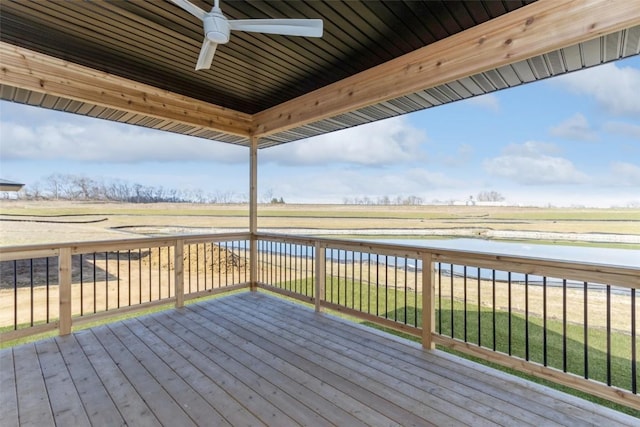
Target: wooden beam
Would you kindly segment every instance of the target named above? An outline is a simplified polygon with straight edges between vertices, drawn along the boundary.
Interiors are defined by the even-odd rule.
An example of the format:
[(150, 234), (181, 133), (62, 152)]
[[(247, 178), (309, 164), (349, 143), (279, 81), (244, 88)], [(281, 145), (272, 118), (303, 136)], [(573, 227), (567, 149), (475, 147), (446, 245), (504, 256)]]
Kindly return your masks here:
[(640, 24), (640, 2), (624, 0), (544, 0), (536, 2), (358, 74), (254, 115), (254, 132), (261, 137), (283, 131), (378, 103), (410, 94), (576, 44)]
[(118, 110), (176, 122), (239, 136), (249, 136), (252, 122), (251, 115), (218, 106), (93, 69), (12, 45), (5, 42), (0, 42), (0, 52), (1, 64), (0, 83), (15, 87), (93, 104)]

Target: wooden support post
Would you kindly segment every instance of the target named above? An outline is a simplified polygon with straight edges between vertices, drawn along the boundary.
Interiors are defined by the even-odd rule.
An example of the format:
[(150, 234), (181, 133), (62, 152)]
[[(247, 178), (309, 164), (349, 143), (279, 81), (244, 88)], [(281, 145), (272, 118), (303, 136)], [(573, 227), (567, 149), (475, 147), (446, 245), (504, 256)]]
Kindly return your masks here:
[(315, 307), (315, 312), (321, 312), (321, 300), (324, 293), (325, 280), (326, 276), (326, 258), (325, 247), (318, 242), (315, 242), (315, 280), (314, 285)]
[(250, 231), (250, 291), (257, 291), (257, 271), (258, 263), (257, 256), (258, 252), (257, 247), (257, 186), (258, 160), (257, 152), (258, 142), (258, 137), (251, 135), (250, 142), (250, 204), (249, 219), (250, 223), (249, 227)]
[(434, 271), (434, 265), (431, 253), (422, 255), (422, 345), (424, 349), (435, 349), (435, 344), (433, 341), (433, 336), (435, 324), (435, 295), (434, 286), (435, 282)]
[(176, 304), (176, 308), (180, 308), (184, 306), (184, 239), (180, 239), (176, 241), (174, 252), (174, 276), (175, 288)]
[(59, 250), (58, 261), (58, 273), (59, 295), (59, 334), (62, 336), (71, 334), (72, 324), (71, 293), (72, 273), (72, 265), (71, 248), (62, 248)]

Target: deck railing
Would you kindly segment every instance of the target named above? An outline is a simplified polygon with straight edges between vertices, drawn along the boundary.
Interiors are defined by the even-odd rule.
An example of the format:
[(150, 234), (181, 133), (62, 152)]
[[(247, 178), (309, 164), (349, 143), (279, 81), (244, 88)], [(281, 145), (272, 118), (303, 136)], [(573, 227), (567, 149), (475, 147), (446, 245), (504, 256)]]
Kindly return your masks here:
[(308, 239), (289, 236), (259, 234), (259, 286), (305, 301), (315, 303), (317, 309), (327, 308), (340, 311), (364, 320), (420, 337), (425, 348), (433, 348), (436, 344), (630, 406), (640, 408), (638, 393), (638, 331), (640, 326), (636, 293), (640, 285), (640, 268), (590, 264), (366, 242), (351, 242), (329, 239)]
[(250, 238), (249, 233), (167, 237), (52, 245), (42, 245), (14, 248), (0, 248), (0, 328), (4, 341), (60, 328), (60, 334), (70, 333), (72, 326), (131, 311), (145, 309), (158, 305), (174, 303), (179, 307), (188, 299), (249, 286), (249, 253), (246, 249)]
[[(266, 234), (229, 234), (167, 237), (103, 242), (0, 248), (2, 301), (0, 315), (1, 339), (5, 340), (56, 329), (67, 335), (73, 325), (169, 302), (180, 308), (186, 299), (255, 286), (314, 304), (317, 310), (332, 309), (419, 337), (426, 349), (437, 344), (640, 409), (638, 390), (638, 320), (636, 292), (640, 285), (640, 267), (622, 267), (387, 244)], [(250, 259), (250, 244), (256, 243), (256, 259)]]

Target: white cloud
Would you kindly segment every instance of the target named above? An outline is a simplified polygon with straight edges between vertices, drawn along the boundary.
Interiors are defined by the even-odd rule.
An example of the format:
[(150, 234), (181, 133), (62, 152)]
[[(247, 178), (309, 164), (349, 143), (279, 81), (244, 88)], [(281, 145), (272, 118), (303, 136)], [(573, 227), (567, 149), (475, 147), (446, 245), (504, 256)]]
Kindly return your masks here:
[(576, 114), (550, 129), (550, 133), (553, 135), (569, 139), (584, 141), (593, 141), (597, 140), (597, 135), (595, 131), (591, 129), (585, 116), (579, 113)]
[(260, 153), (261, 160), (288, 165), (319, 165), (333, 163), (341, 163), (371, 166), (379, 166), (414, 162), (425, 158), (420, 146), (426, 139), (426, 134), (421, 130), (410, 125), (405, 117), (397, 117), (356, 127), (286, 144), (265, 150)]
[(553, 154), (557, 154), (561, 151), (555, 144), (535, 141), (528, 141), (522, 144), (510, 144), (503, 148), (503, 153), (512, 156), (530, 157), (533, 158), (537, 157), (543, 154), (549, 155)]
[(608, 132), (624, 136), (630, 137), (634, 139), (640, 140), (640, 125), (633, 124), (624, 122), (611, 121), (604, 124), (604, 129)]
[(89, 162), (124, 163), (136, 163), (145, 161), (166, 162), (201, 161), (205, 160), (226, 163), (239, 163), (248, 161), (248, 150), (245, 148), (202, 139), (126, 125), (112, 123), (94, 119), (69, 122), (57, 120), (40, 124), (25, 125), (3, 120), (0, 124), (0, 138), (3, 142), (0, 149), (3, 160), (71, 160)]
[(492, 111), (496, 112), (500, 110), (500, 104), (498, 99), (496, 95), (492, 94), (484, 94), (486, 95), (477, 96), (469, 98), (464, 102), (466, 102), (471, 105), (473, 105)]
[(613, 181), (612, 184), (618, 186), (626, 186), (639, 188), (638, 195), (640, 198), (640, 166), (624, 162), (614, 162), (611, 165), (612, 177)]
[(512, 144), (504, 148), (501, 156), (485, 160), (483, 165), (485, 170), (492, 176), (505, 178), (524, 185), (578, 184), (588, 182), (588, 177), (577, 169), (570, 160), (555, 155), (558, 151), (557, 147), (552, 144), (531, 141), (521, 144)]
[(562, 85), (572, 92), (593, 97), (603, 108), (616, 115), (633, 115), (637, 117), (640, 112), (640, 97), (638, 93), (640, 86), (640, 68), (622, 67), (612, 63), (599, 66), (579, 71), (552, 79), (554, 83)]
[(475, 151), (473, 147), (469, 144), (464, 143), (458, 146), (457, 150), (455, 155), (451, 156), (445, 156), (443, 160), (444, 164), (448, 166), (454, 167), (458, 167), (467, 165), (470, 161)]

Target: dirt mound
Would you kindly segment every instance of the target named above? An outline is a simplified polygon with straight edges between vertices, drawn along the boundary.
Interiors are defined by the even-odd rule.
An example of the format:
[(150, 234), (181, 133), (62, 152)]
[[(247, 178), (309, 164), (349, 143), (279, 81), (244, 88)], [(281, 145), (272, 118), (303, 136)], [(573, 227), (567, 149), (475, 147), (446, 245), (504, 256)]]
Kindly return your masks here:
[[(183, 258), (185, 272), (208, 272), (223, 273), (234, 270), (236, 271), (248, 268), (247, 260), (230, 249), (211, 244), (200, 244), (185, 246)], [(174, 269), (174, 252), (172, 248), (153, 248), (142, 253), (142, 264), (145, 266), (158, 267), (159, 264), (162, 269)]]

